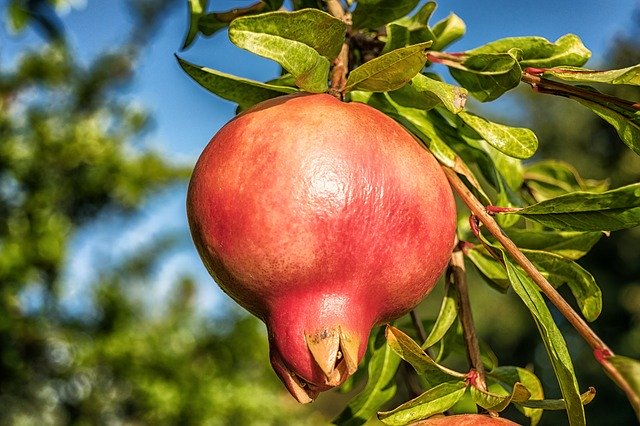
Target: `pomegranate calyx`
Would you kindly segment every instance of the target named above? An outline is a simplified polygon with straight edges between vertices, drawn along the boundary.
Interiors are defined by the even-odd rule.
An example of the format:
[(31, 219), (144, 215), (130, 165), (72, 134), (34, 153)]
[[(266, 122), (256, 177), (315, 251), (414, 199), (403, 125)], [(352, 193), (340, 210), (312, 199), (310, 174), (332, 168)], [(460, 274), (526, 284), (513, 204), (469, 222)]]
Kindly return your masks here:
[(300, 403), (304, 404), (312, 402), (316, 399), (320, 392), (311, 385), (299, 377), (285, 366), (282, 360), (278, 354), (272, 352), (270, 357), (272, 366), (274, 370), (292, 396)]
[(329, 386), (336, 386), (340, 384), (357, 370), (359, 346), (359, 339), (355, 338), (353, 334), (343, 329), (342, 325), (322, 329), (312, 333), (305, 333), (305, 341), (315, 361), (326, 376), (326, 380), (325, 384)]

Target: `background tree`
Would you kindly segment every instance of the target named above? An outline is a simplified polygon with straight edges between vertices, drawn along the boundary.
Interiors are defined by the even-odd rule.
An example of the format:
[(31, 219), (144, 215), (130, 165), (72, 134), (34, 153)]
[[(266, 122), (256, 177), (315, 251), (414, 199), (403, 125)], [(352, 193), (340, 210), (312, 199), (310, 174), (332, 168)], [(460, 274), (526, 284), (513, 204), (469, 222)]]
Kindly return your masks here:
[(21, 52), (14, 66), (0, 69), (0, 424), (54, 425), (73, 424), (249, 424), (260, 418), (261, 423), (296, 424), (291, 416), (302, 412), (286, 398), (264, 361), (267, 351), (258, 321), (230, 312), (228, 316), (214, 320), (198, 315), (190, 276), (179, 279), (165, 302), (144, 295), (154, 292), (151, 273), (184, 236), (165, 235), (132, 258), (122, 260), (100, 273), (98, 281), (81, 283), (91, 296), (91, 306), (79, 313), (64, 303), (66, 282), (62, 272), (69, 257), (69, 243), (77, 231), (105, 217), (132, 217), (147, 199), (164, 189), (185, 185), (191, 165), (175, 164), (141, 143), (152, 121), (148, 113), (124, 96), (141, 52), (174, 1), (129, 1), (135, 28), (123, 44), (93, 58), (83, 67), (67, 42), (64, 27), (54, 8), (64, 2), (10, 1), (7, 11), (14, 29), (19, 30), (33, 24), (47, 41), (41, 48)]

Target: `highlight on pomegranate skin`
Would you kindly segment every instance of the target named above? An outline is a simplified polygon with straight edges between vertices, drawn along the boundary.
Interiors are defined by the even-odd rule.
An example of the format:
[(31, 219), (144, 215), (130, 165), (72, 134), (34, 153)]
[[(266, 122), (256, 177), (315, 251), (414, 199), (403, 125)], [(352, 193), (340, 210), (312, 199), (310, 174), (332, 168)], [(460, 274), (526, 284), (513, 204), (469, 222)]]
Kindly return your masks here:
[(195, 166), (187, 195), (187, 212), (193, 239), (203, 262), (223, 291), (266, 324), (270, 343), (270, 357), (273, 368), (292, 395), (300, 402), (311, 402), (321, 392), (342, 384), (363, 358), (371, 328), (397, 318), (415, 307), (433, 288), (448, 263), (455, 240), (456, 212), (452, 192), (438, 162), (400, 124), (366, 104), (346, 103), (326, 94), (288, 95), (263, 102), (232, 119), (211, 139)]

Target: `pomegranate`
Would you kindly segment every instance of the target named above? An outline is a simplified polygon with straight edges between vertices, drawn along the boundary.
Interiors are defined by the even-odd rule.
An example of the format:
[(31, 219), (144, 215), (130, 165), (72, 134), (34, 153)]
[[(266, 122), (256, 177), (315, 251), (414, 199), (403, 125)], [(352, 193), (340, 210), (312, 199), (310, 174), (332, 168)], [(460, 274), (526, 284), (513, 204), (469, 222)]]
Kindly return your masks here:
[(436, 160), (406, 130), (390, 118), (365, 104), (343, 102), (327, 94), (296, 94), (262, 102), (231, 120), (212, 138), (196, 164), (188, 189), (187, 212), (193, 239), (203, 262), (223, 291), (267, 325), (272, 366), (292, 395), (300, 402), (311, 402), (320, 392), (341, 384), (357, 367), (366, 350), (369, 333), (374, 325), (391, 321), (412, 309), (431, 291), (446, 266), (454, 244), (456, 218), (453, 194)]
[(492, 417), (488, 415), (474, 414), (458, 414), (460, 415), (443, 416), (433, 417), (416, 423), (412, 426), (518, 426), (518, 423), (514, 423), (514, 422), (505, 418), (497, 417)]

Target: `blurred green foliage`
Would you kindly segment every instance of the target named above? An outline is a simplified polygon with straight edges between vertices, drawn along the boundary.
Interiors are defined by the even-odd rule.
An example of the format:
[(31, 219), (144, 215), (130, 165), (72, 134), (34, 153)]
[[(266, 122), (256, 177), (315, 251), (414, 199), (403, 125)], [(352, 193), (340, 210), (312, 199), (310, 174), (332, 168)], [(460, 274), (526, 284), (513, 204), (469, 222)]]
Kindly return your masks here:
[[(126, 43), (92, 59), (88, 66), (81, 66), (59, 31), (42, 33), (50, 41), (35, 50), (21, 52), (10, 67), (0, 67), (0, 425), (133, 424), (174, 425), (285, 424), (318, 423), (320, 418), (298, 407), (286, 394), (269, 367), (264, 329), (257, 319), (234, 313), (214, 320), (203, 317), (196, 309), (193, 281), (187, 276), (175, 283), (166, 305), (149, 307), (148, 294), (153, 294), (152, 271), (178, 240), (168, 235), (100, 276), (97, 282), (80, 283), (92, 296), (90, 314), (73, 313), (64, 304), (64, 268), (71, 255), (70, 242), (80, 228), (104, 217), (132, 214), (156, 192), (185, 184), (191, 168), (175, 164), (145, 147), (141, 140), (151, 121), (147, 112), (118, 95), (133, 76), (136, 56), (153, 32), (161, 15), (175, 2), (135, 1), (130, 7), (138, 23)], [(11, 1), (8, 6), (14, 31), (30, 25), (62, 25), (53, 14), (38, 19), (29, 7), (59, 5), (63, 3)]]

